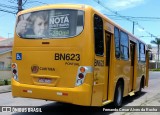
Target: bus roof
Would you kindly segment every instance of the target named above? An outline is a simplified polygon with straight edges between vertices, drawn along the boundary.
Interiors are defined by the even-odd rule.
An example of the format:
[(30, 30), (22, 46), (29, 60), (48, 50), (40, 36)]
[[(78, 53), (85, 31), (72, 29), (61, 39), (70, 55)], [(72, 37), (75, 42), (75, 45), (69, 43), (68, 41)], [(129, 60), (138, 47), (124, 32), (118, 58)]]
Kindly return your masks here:
[(48, 4), (46, 5), (40, 6), (32, 8), (27, 9), (19, 12), (17, 15), (19, 15), (30, 12), (42, 10), (46, 10), (54, 8), (62, 8), (66, 9), (64, 8), (69, 9), (77, 9), (81, 10), (90, 9), (94, 10), (95, 12), (108, 22), (114, 26), (118, 27), (119, 29), (124, 31), (125, 32), (130, 36), (135, 39), (145, 44), (142, 40), (139, 39), (135, 36), (126, 30), (124, 29), (118, 24), (113, 21), (105, 15), (101, 13), (92, 7), (88, 5), (82, 4)]
[(105, 15), (96, 10), (97, 9), (92, 8), (94, 11), (102, 17), (108, 22), (114, 26), (115, 26), (121, 30), (122, 30), (128, 34), (128, 35), (137, 40), (145, 44), (146, 46), (146, 43), (145, 43), (141, 40), (135, 36), (131, 33), (124, 29), (118, 24), (109, 18)]
[(43, 10), (54, 9), (52, 8), (56, 9), (55, 8), (63, 9), (61, 8), (68, 9), (79, 9), (84, 10), (86, 6), (87, 7), (91, 7), (90, 6), (82, 4), (46, 4), (48, 5), (39, 6), (27, 9), (21, 11), (17, 14), (20, 15), (26, 13), (36, 11)]

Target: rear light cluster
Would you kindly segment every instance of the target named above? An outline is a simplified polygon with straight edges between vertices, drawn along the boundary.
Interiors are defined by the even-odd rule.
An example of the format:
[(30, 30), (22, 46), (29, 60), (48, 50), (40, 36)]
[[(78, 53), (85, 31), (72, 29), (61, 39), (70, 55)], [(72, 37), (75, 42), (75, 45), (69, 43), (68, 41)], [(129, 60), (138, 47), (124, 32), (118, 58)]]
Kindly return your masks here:
[(12, 71), (13, 77), (17, 82), (18, 80), (18, 68), (16, 63), (12, 63)]
[(76, 80), (76, 82), (75, 86), (77, 86), (82, 85), (85, 79), (87, 73), (91, 73), (93, 71), (92, 67), (88, 66), (80, 66), (78, 69)]

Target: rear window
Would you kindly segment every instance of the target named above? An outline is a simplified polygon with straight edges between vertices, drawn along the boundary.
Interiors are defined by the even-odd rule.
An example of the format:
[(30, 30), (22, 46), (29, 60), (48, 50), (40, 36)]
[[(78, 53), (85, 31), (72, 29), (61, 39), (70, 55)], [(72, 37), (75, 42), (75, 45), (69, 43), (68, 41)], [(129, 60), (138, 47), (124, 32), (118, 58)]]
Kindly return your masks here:
[(52, 10), (48, 10), (38, 11), (20, 15), (18, 18), (16, 26), (16, 33), (22, 38), (62, 38), (66, 38), (76, 36), (80, 34), (82, 32), (84, 23), (84, 11), (79, 10), (63, 9), (54, 9)]

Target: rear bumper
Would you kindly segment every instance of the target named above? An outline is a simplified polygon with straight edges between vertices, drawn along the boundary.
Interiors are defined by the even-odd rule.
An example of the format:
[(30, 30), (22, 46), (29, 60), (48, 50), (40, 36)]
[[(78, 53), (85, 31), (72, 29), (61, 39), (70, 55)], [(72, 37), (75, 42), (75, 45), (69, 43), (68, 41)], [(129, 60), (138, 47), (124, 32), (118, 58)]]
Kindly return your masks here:
[(71, 88), (52, 87), (45, 86), (31, 85), (25, 84), (21, 84), (13, 79), (12, 80), (12, 96), (15, 97), (19, 97), (32, 98), (39, 99), (50, 100), (62, 102), (70, 103), (78, 105), (89, 106), (91, 106), (91, 96), (92, 90), (91, 86), (88, 85), (84, 83), (83, 85), (77, 87)]

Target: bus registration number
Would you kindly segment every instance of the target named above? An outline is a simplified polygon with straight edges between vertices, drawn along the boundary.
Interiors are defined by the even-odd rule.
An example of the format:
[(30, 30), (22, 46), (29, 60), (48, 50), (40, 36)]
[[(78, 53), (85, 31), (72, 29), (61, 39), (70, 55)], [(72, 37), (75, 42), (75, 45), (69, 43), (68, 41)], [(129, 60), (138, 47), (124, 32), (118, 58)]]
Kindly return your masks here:
[(47, 78), (40, 78), (39, 77), (38, 82), (43, 83), (51, 83), (51, 79)]

